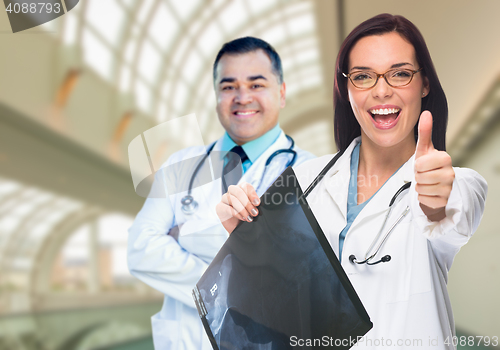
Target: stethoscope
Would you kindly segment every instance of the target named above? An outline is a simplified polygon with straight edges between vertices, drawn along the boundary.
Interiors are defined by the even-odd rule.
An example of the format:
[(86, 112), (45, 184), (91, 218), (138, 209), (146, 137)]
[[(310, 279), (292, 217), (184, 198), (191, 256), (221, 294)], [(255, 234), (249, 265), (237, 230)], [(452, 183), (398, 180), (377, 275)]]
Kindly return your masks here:
[[(349, 256), (350, 263), (373, 265), (383, 262), (387, 262), (391, 260), (391, 255), (386, 255), (376, 262), (370, 262), (377, 255), (381, 248), (395, 228), (403, 219), (408, 213), (410, 209), (408, 205), (403, 212), (387, 232), (380, 243), (378, 245), (373, 254), (370, 255), (376, 243), (379, 239), (391, 213), (393, 209), (393, 206), (396, 200), (401, 193), (410, 188), (412, 182), (408, 182), (401, 186), (392, 198), (389, 204), (389, 208), (382, 226), (377, 235), (370, 246), (365, 255), (365, 259), (359, 262), (353, 254)], [(307, 197), (309, 194), (323, 178), (326, 174), (333, 166), (343, 153), (343, 151), (337, 154), (325, 167), (318, 175), (304, 192), (303, 196)]]
[[(205, 161), (209, 156), (215, 145), (215, 142), (209, 146), (206, 153), (195, 169), (192, 175), (189, 183), (188, 192), (181, 200), (182, 207), (181, 208), (182, 212), (186, 215), (191, 215), (195, 213), (198, 208), (198, 204), (191, 194), (194, 180), (201, 167)], [(292, 154), (292, 158), (287, 163), (285, 169), (289, 167), (294, 165), (296, 160), (297, 154), (295, 150), (293, 150), (294, 146), (294, 141), (289, 135), (285, 135), (290, 142), (290, 147), (287, 149), (280, 149), (272, 153), (268, 158), (265, 163), (264, 171), (261, 177), (259, 184), (257, 188), (261, 186), (262, 182), (266, 175), (267, 169), (269, 165), (275, 157), (283, 153), (287, 153)], [(224, 185), (225, 185), (223, 178), (222, 180)], [(225, 187), (227, 191), (227, 186), (225, 186)]]
[(400, 194), (411, 186), (411, 181), (403, 185), (395, 194), (392, 198), (389, 205), (389, 209), (385, 217), (383, 224), (378, 233), (376, 237), (370, 246), (365, 255), (365, 259), (361, 261), (357, 261), (355, 255), (350, 255), (349, 260), (351, 263), (373, 265), (377, 264), (381, 262), (387, 262), (391, 260), (391, 255), (385, 255), (379, 260), (375, 262), (370, 261), (376, 256), (387, 239), (392, 232), (395, 228), (407, 214), (410, 211), (409, 206), (407, 206), (403, 212), (396, 221), (387, 232), (384, 237), (375, 250), (373, 254), (369, 255), (372, 251), (376, 243), (379, 239), (390, 215), (392, 211), (395, 202), (397, 198)]

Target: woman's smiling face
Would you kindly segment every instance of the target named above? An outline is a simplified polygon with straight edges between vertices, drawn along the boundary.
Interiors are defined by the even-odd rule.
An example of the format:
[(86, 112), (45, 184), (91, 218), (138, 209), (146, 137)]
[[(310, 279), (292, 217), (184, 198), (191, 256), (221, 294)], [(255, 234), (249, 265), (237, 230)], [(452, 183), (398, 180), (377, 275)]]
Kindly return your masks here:
[[(422, 98), (427, 95), (429, 91), (427, 80), (420, 71), (414, 75), (409, 85), (397, 88), (389, 86), (383, 77), (379, 78), (377, 84), (369, 89), (360, 89), (353, 86), (352, 82), (348, 80), (348, 97), (355, 116), (361, 127), (362, 140), (380, 147), (411, 147), (415, 148), (414, 128), (420, 115)], [(396, 32), (386, 34), (369, 36), (361, 39), (354, 45), (349, 55), (349, 73), (356, 71), (371, 71), (382, 74), (393, 68), (409, 69), (415, 71), (420, 69), (416, 57), (414, 47)]]

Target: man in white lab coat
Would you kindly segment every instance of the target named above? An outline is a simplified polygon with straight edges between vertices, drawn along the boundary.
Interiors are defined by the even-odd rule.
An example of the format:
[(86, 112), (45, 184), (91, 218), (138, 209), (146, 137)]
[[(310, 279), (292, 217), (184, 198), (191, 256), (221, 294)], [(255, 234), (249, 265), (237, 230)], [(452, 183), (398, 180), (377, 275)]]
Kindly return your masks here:
[[(131, 273), (142, 281), (165, 294), (163, 309), (152, 317), (153, 334), (155, 349), (173, 349), (178, 350), (211, 349), (191, 295), (191, 291), (228, 236), (214, 210), (229, 185), (243, 182), (250, 183), (261, 196), (284, 169), (295, 159), (294, 165), (298, 165), (314, 156), (294, 146), (293, 141), (286, 136), (279, 126), (278, 121), (279, 112), (285, 105), (285, 89), (280, 57), (269, 44), (257, 38), (245, 37), (226, 43), (219, 52), (213, 66), (214, 85), (219, 119), (226, 132), (218, 141), (207, 147), (191, 147), (176, 153), (169, 158), (163, 169), (170, 169), (170, 173), (160, 172), (156, 174), (152, 191), (160, 189), (167, 192), (166, 198), (148, 198), (129, 231), (128, 262)], [(216, 180), (205, 183), (199, 179), (197, 186), (193, 186), (190, 194), (199, 206), (194, 213), (186, 213), (181, 202), (188, 193), (187, 189), (196, 167), (201, 162), (201, 167), (194, 179), (202, 177), (204, 166), (211, 169)], [(238, 171), (233, 171), (231, 176), (221, 176), (230, 162), (230, 155), (239, 155), (240, 164), (235, 167), (242, 175), (238, 182)], [(217, 159), (219, 154), (221, 167), (213, 166)], [(276, 155), (277, 150), (287, 150)], [(297, 153), (294, 159), (291, 149)], [(202, 158), (208, 152), (211, 156)], [(175, 188), (172, 192), (172, 182)]]

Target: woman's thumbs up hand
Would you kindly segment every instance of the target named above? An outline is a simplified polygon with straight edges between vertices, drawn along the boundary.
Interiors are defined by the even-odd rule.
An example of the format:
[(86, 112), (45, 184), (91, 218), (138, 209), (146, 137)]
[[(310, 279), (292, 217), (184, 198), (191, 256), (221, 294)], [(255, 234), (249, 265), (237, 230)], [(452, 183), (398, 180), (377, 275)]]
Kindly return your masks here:
[(415, 189), (418, 194), (418, 200), (423, 211), (431, 221), (439, 221), (445, 217), (445, 208), (449, 198), (452, 188), (453, 181), (455, 177), (455, 173), (453, 169), (451, 157), (444, 151), (439, 151), (435, 149), (432, 141), (432, 132), (433, 120), (430, 111), (423, 111), (420, 117), (418, 128), (418, 138), (415, 156), (415, 177), (416, 185)]
[(417, 159), (434, 151), (435, 151), (432, 140), (432, 133), (433, 121), (432, 114), (428, 111), (424, 111), (421, 115), (419, 120), (418, 131), (418, 139), (416, 149), (416, 154), (415, 158)]

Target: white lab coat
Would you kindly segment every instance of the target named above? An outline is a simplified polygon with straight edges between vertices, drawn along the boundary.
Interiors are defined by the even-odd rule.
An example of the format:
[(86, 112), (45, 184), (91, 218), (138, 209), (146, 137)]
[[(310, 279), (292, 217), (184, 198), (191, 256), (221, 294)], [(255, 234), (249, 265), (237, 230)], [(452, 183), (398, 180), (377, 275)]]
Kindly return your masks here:
[[(163, 309), (152, 317), (152, 324), (155, 349), (186, 350), (211, 349), (210, 345), (197, 312), (191, 293), (192, 289), (229, 235), (216, 215), (215, 208), (222, 196), (221, 180), (219, 178), (205, 185), (193, 188), (192, 195), (200, 205), (195, 214), (188, 216), (181, 211), (181, 198), (187, 195), (186, 191), (163, 198), (148, 198), (129, 230), (128, 251), (128, 265), (131, 273), (142, 281), (165, 294)], [(282, 131), (275, 143), (262, 154), (246, 172), (240, 180), (252, 184), (260, 196), (285, 169), (289, 156), (282, 155), (275, 157), (268, 167), (265, 178), (259, 186), (264, 169), (264, 165), (269, 156), (278, 149), (289, 149), (290, 143)], [(206, 147), (192, 147), (173, 154), (162, 168), (206, 153)], [(185, 162), (186, 166), (179, 170), (174, 181), (188, 183), (198, 162)], [(165, 190), (165, 174), (160, 171), (155, 176), (152, 192), (160, 193)], [(315, 157), (311, 154), (296, 147), (297, 155), (295, 166)], [(169, 230), (176, 225), (182, 225), (178, 242), (168, 235)], [(221, 150), (221, 138), (213, 147), (213, 153)]]
[[(474, 233), (481, 220), (487, 191), (487, 184), (479, 174), (470, 169), (454, 168), (456, 176), (446, 210), (446, 218), (439, 222), (430, 222), (419, 206), (414, 179), (414, 156), (412, 156), (383, 186), (359, 214), (346, 235), (342, 252), (342, 265), (373, 323), (373, 327), (354, 349), (414, 349), (418, 348), (437, 349), (453, 349), (452, 345), (444, 345), (444, 341), (455, 334), (455, 326), (446, 286), (448, 273), (455, 255)], [(350, 173), (350, 156), (355, 145), (361, 140), (358, 136), (309, 196), (307, 200), (325, 235), (337, 256), (339, 251), (339, 235), (346, 224), (347, 198)], [(352, 253), (361, 261), (383, 223), (391, 199), (399, 188), (408, 181), (412, 182), (410, 189), (399, 196), (385, 229), (383, 235), (409, 205), (410, 211), (392, 233), (377, 256), (377, 260), (388, 253), (392, 257), (391, 261), (370, 266), (351, 263), (348, 258)], [(302, 190), (306, 188), (331, 159), (330, 155), (306, 162), (295, 170)]]

